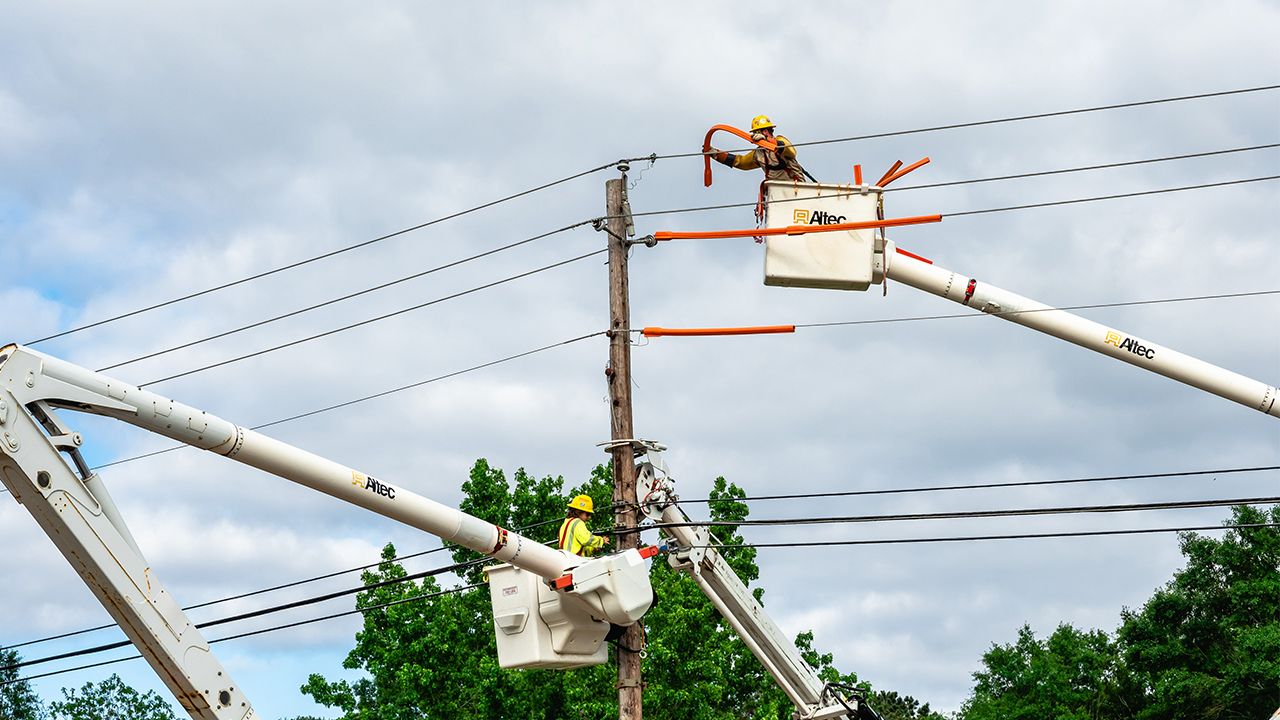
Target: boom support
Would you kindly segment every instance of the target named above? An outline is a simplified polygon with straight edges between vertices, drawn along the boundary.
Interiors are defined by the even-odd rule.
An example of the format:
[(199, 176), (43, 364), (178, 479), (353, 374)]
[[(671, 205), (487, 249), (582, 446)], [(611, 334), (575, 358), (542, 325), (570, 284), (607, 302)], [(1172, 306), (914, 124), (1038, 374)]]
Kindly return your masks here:
[(638, 441), (637, 452), (648, 453), (638, 475), (639, 494), (643, 497), (642, 508), (647, 517), (658, 522), (670, 539), (668, 561), (674, 569), (684, 572), (692, 578), (795, 706), (797, 719), (808, 720), (842, 717), (853, 717), (879, 720), (879, 716), (857, 697), (849, 697), (820, 679), (813, 668), (801, 657), (794, 643), (788, 639), (717, 550), (708, 528), (692, 526), (679, 508), (667, 468), (659, 453), (665, 447), (648, 441)]
[[(549, 591), (547, 603), (581, 613), (590, 623), (629, 625), (646, 613), (652, 598), (644, 560), (635, 549), (617, 556), (586, 559), (549, 547), (376, 478), (155, 394), (15, 344), (0, 348), (0, 480), (29, 511), (187, 711), (198, 720), (246, 720), (256, 717), (246, 698), (211, 653), (205, 640), (153, 574), (101, 481), (80, 456), (83, 437), (66, 426), (54, 410), (69, 409), (107, 416), (236, 460), (370, 510), (554, 582), (570, 570), (583, 579), (604, 574), (603, 580), (569, 590)], [(579, 652), (580, 664), (592, 664)], [(619, 593), (619, 578), (628, 591)]]

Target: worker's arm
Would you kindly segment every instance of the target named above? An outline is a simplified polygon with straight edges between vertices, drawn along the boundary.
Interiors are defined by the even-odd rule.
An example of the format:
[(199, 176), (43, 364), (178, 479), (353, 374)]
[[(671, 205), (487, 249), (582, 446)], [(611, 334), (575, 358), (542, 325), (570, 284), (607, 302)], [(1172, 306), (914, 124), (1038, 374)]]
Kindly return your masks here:
[(573, 524), (573, 531), (575, 544), (584, 550), (589, 549), (593, 551), (600, 549), (606, 544), (607, 538), (593, 534), (587, 527), (585, 522), (580, 521)]
[[(713, 149), (715, 160), (727, 166), (745, 171), (759, 168), (762, 164), (760, 155), (767, 151), (761, 148), (749, 153), (738, 155)], [(797, 155), (796, 150), (785, 137), (778, 136), (774, 139), (782, 155), (790, 159), (795, 159)]]

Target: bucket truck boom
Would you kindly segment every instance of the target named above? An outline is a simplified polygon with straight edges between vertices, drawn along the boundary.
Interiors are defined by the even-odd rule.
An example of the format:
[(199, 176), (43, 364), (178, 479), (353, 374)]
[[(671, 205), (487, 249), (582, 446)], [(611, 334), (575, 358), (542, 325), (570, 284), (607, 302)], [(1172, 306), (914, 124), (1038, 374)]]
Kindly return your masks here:
[[(527, 593), (536, 590), (540, 601), (519, 628), (529, 634), (531, 648), (520, 667), (575, 667), (606, 662), (609, 624), (628, 625), (641, 618), (653, 600), (643, 555), (637, 549), (589, 560), (554, 549), (364, 473), (265, 436), (189, 406), (18, 345), (0, 346), (0, 482), (25, 506), (193, 719), (202, 720), (250, 720), (256, 716), (244, 693), (210, 651), (208, 644), (153, 573), (98, 475), (90, 470), (79, 451), (84, 437), (65, 424), (56, 410), (74, 410), (106, 416), (238, 461), (365, 508), (503, 562), (503, 566), (525, 574)], [(564, 588), (547, 585), (568, 575), (577, 581)], [(552, 646), (548, 618), (556, 623), (559, 641)]]
[[(764, 183), (767, 213), (766, 229), (781, 233), (765, 238), (765, 284), (775, 286), (861, 290), (893, 280), (1024, 326), (1220, 396), (1272, 416), (1280, 417), (1277, 388), (1145, 340), (939, 267), (929, 261), (896, 248), (893, 242), (869, 226), (886, 227), (906, 223), (883, 218), (882, 186), (773, 182)], [(923, 222), (942, 218), (933, 216), (907, 220)]]
[(681, 512), (667, 466), (659, 454), (666, 447), (650, 441), (634, 441), (637, 454), (647, 455), (637, 474), (637, 488), (642, 512), (668, 535), (668, 562), (673, 568), (690, 576), (759, 661), (796, 708), (795, 717), (799, 720), (819, 720), (841, 717), (881, 720), (855, 689), (829, 684), (820, 679), (813, 668), (801, 656), (794, 643), (788, 639), (717, 550), (709, 529), (690, 522)]

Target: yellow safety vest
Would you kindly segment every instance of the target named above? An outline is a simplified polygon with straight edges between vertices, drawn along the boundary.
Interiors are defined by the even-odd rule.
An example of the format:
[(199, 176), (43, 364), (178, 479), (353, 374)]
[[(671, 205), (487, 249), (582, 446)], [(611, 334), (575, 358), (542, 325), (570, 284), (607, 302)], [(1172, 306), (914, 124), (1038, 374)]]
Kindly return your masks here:
[(584, 522), (578, 518), (566, 518), (562, 524), (559, 534), (559, 547), (576, 555), (589, 556), (603, 546), (604, 539), (591, 533)]

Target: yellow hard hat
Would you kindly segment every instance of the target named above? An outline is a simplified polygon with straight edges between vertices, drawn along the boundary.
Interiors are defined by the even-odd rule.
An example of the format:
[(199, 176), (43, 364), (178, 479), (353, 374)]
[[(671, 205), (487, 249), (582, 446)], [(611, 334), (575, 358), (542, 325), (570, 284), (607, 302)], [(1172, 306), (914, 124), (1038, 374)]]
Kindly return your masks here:
[(588, 513), (593, 513), (593, 501), (591, 497), (587, 495), (578, 495), (566, 506), (571, 509), (580, 510), (584, 511)]
[(766, 128), (774, 128), (775, 126), (771, 120), (766, 116), (763, 115), (755, 117), (752, 121), (751, 126), (752, 133)]

